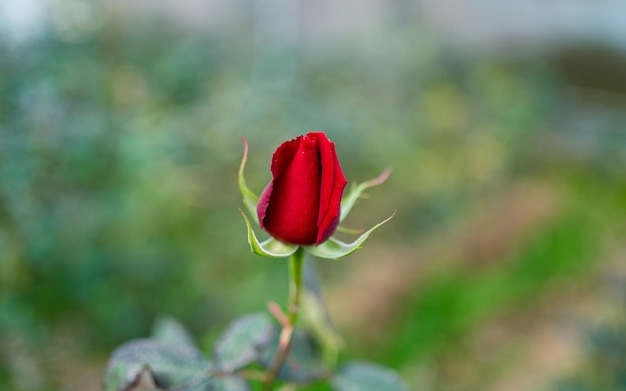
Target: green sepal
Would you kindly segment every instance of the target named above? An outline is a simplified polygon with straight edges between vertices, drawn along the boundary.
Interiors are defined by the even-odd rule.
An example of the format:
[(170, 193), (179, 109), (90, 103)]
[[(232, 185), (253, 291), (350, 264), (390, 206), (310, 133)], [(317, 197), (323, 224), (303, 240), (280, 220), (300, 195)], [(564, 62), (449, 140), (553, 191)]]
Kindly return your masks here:
[(273, 238), (270, 238), (262, 242), (259, 241), (254, 231), (248, 218), (244, 212), (240, 210), (241, 213), (246, 223), (248, 232), (248, 242), (253, 253), (263, 256), (273, 258), (282, 258), (287, 257), (295, 253), (299, 246), (297, 245), (283, 243)]
[(251, 190), (247, 186), (244, 176), (244, 170), (247, 159), (248, 149), (248, 144), (246, 139), (242, 136), (242, 140), (244, 144), (244, 152), (239, 169), (238, 176), (238, 182), (241, 194), (242, 194), (244, 206), (253, 218), (256, 223), (259, 224), (257, 213), (258, 196)]
[(304, 248), (311, 254), (320, 258), (331, 259), (338, 259), (348, 255), (359, 249), (372, 232), (390, 220), (395, 216), (395, 210), (394, 213), (388, 218), (377, 224), (361, 235), (358, 239), (351, 243), (345, 243), (332, 237), (325, 242), (317, 246), (308, 246)]
[(341, 202), (341, 206), (340, 221), (343, 221), (348, 215), (359, 198), (362, 198), (363, 192), (367, 189), (381, 184), (385, 182), (391, 173), (391, 169), (387, 167), (378, 177), (364, 182), (360, 184), (353, 184), (350, 189), (347, 195), (343, 198)]

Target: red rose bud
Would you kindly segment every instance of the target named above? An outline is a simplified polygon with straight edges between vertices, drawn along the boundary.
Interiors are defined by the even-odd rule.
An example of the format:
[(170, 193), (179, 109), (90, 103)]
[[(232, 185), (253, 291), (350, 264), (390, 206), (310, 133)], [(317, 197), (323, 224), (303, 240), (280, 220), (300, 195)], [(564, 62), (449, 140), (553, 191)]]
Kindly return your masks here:
[(327, 240), (335, 231), (339, 222), (341, 198), (347, 181), (343, 173), (336, 154), (334, 143), (329, 140), (322, 131), (300, 136), (279, 146), (273, 156), (271, 170), (273, 178), (260, 196), (257, 209), (260, 224), (271, 236), (284, 242), (300, 245), (317, 245)]

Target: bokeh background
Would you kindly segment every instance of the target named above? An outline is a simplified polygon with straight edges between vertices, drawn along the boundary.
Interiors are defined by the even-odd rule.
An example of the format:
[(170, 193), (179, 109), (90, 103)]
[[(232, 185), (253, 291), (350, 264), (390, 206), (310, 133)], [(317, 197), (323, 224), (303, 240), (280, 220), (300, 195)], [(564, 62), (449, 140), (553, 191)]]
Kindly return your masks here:
[(0, 389), (20, 391), (99, 390), (108, 354), (123, 341), (147, 335), (156, 316), (172, 314), (187, 326), (206, 353), (228, 321), (246, 312), (263, 310), (266, 300), (285, 301), (288, 275), (285, 262), (252, 256), (247, 245), (235, 176), (242, 152), (241, 135), (250, 141), (247, 181), (258, 193), (268, 183), (270, 155), (280, 142), (306, 132), (324, 130), (334, 140), (347, 177), (361, 182), (393, 167), (393, 174), (385, 185), (372, 189), (346, 222), (348, 228), (367, 228), (397, 210), (397, 216), (373, 235), (364, 248), (345, 260), (319, 263), (329, 309), (347, 344), (340, 359), (365, 358), (397, 369), (415, 390), (626, 390), (626, 6), (620, 0), (582, 1), (349, 0), (340, 2), (299, 0), (108, 0), (1, 0), (0, 5)]

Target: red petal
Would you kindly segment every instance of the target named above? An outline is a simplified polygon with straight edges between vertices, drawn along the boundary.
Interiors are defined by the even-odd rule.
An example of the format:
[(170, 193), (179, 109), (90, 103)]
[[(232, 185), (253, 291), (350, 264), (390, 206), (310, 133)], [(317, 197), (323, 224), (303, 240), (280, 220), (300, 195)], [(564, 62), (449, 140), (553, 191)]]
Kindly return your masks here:
[(305, 137), (299, 137), (283, 144), (275, 152), (272, 164), (273, 181), (265, 190), (260, 200), (258, 209), (259, 217), (263, 216), (263, 227), (275, 238), (291, 243), (303, 245), (309, 245), (316, 242), (317, 232), (317, 220), (319, 212), (319, 195), (321, 171), (317, 142), (313, 139)]
[[(283, 143), (279, 146), (272, 156), (271, 170), (274, 179), (280, 176), (290, 163), (297, 151), (302, 140), (302, 136)], [(261, 228), (265, 229), (264, 221), (267, 213), (267, 208), (271, 199), (273, 188), (273, 178), (263, 191), (259, 199), (257, 206), (257, 214)]]
[(269, 204), (272, 193), (273, 187), (273, 181), (270, 181), (266, 187), (261, 194), (258, 201), (257, 206), (257, 212), (259, 223), (261, 228), (265, 229), (264, 222), (265, 216), (266, 218), (267, 208)]
[(303, 135), (296, 138), (285, 142), (280, 145), (274, 153), (272, 158), (271, 171), (274, 179), (280, 176), (285, 169), (289, 166), (300, 146), (303, 140)]
[(318, 218), (318, 232), (316, 240), (316, 244), (320, 244), (329, 238), (335, 231), (339, 222), (341, 199), (347, 181), (344, 175), (338, 160), (335, 149), (335, 144), (329, 140), (324, 133), (310, 133), (318, 138), (318, 145), (320, 149), (321, 166), (322, 172), (320, 195), (320, 208)]

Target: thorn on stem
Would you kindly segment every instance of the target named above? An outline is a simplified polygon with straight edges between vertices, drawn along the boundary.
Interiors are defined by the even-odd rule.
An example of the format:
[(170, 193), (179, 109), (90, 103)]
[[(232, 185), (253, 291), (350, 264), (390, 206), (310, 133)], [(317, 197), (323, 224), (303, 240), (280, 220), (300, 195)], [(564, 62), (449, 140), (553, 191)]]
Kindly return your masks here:
[(282, 327), (284, 328), (289, 326), (289, 319), (288, 317), (281, 308), (276, 302), (270, 301), (266, 305), (269, 312), (274, 316), (281, 326)]

